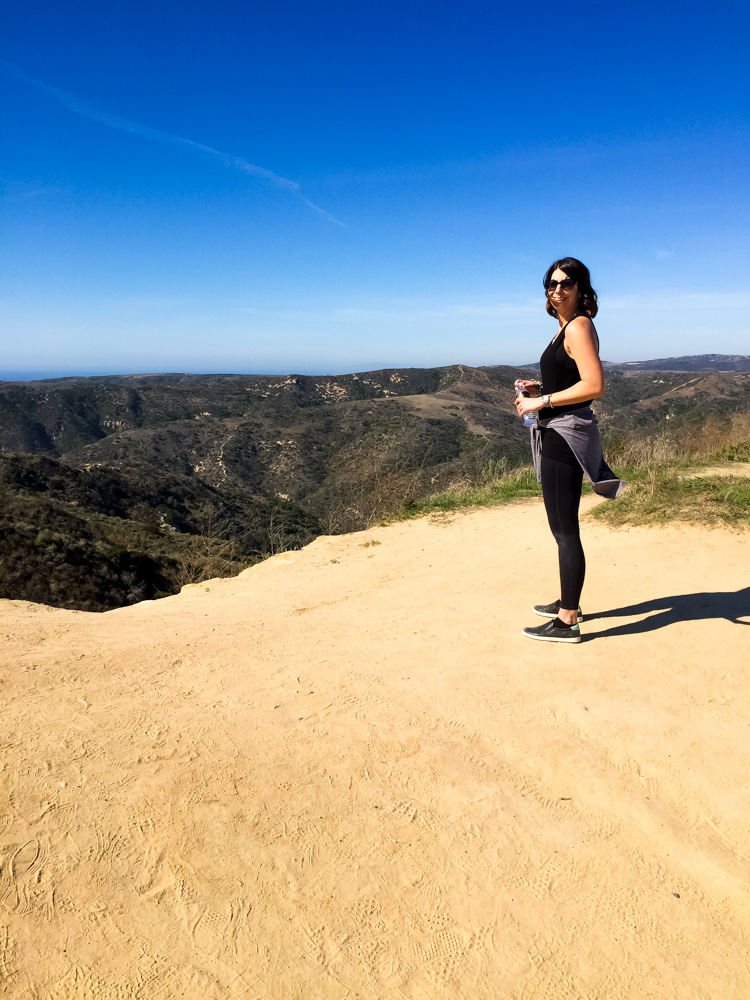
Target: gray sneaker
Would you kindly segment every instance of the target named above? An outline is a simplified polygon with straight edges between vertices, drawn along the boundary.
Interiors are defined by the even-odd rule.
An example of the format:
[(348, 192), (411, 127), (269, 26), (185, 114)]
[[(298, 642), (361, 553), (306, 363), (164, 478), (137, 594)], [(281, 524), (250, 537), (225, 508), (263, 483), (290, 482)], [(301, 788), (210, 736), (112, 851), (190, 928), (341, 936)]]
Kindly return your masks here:
[(581, 643), (581, 637), (580, 630), (577, 624), (572, 626), (567, 626), (556, 618), (555, 620), (546, 622), (545, 624), (537, 627), (524, 628), (523, 633), (527, 638), (551, 641), (577, 643)]
[[(542, 617), (549, 618), (557, 618), (560, 607), (560, 602), (559, 600), (545, 606), (537, 605), (532, 608), (533, 612)], [(580, 605), (578, 608), (578, 621), (579, 625), (583, 621), (583, 617)]]

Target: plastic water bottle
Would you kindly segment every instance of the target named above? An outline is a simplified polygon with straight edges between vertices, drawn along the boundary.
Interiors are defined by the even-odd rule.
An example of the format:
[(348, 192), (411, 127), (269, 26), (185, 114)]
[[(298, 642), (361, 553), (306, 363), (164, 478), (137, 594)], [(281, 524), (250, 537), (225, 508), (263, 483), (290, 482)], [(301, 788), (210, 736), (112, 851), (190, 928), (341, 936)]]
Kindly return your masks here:
[[(523, 415), (522, 420), (525, 427), (534, 427), (538, 422), (538, 411), (528, 411)], [(530, 393), (527, 391), (518, 391), (516, 394), (516, 398), (529, 397)]]

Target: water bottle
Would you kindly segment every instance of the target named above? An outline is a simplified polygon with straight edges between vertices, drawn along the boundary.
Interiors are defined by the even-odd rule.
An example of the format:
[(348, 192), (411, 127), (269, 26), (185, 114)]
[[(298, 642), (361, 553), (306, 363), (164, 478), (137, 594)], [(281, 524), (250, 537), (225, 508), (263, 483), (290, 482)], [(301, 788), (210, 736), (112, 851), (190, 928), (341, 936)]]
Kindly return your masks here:
[[(535, 427), (538, 423), (538, 411), (528, 411), (523, 416), (522, 421), (525, 427)], [(520, 395), (528, 396), (531, 394), (525, 392)]]
[[(523, 416), (522, 421), (525, 427), (533, 427), (537, 425), (538, 421), (538, 411), (528, 411)], [(525, 390), (518, 389), (518, 382), (516, 385), (517, 390), (516, 393), (516, 398), (526, 397), (530, 397), (530, 393)]]

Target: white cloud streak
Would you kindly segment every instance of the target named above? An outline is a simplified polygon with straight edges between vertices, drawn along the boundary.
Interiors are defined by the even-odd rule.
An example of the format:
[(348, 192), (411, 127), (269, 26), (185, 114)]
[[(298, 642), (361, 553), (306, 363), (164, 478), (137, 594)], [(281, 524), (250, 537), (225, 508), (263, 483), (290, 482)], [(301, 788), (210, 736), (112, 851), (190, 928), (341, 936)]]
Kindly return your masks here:
[(187, 138), (139, 124), (102, 111), (61, 90), (50, 86), (25, 74), (5, 60), (0, 60), (7, 72), (16, 78), (35, 87), (72, 112), (76, 114), (116, 130), (128, 132), (139, 137), (164, 144), (184, 146), (217, 158), (226, 167), (266, 180), (296, 196), (309, 208), (328, 221), (340, 226), (347, 226), (306, 197), (298, 183), (235, 155), (229, 154)]

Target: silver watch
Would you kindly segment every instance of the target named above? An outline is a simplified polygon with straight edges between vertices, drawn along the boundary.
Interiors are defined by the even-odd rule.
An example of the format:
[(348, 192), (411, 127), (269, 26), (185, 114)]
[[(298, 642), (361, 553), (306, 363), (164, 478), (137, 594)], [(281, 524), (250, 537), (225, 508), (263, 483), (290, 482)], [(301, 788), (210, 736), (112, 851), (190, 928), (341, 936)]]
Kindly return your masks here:
[(549, 394), (543, 394), (542, 397), (542, 401), (545, 407), (550, 407), (552, 406)]

